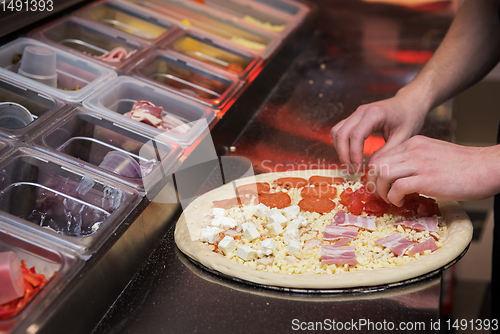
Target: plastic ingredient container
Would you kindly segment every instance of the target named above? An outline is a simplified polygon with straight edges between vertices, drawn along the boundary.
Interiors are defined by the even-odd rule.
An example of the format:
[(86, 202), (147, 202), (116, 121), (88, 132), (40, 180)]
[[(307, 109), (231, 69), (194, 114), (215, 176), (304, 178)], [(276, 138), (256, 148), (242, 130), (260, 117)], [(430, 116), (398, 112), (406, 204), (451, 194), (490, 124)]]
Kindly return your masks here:
[(162, 46), (173, 50), (186, 56), (216, 67), (238, 77), (243, 78), (247, 77), (252, 70), (260, 63), (262, 59), (255, 55), (238, 50), (213, 39), (208, 38), (196, 33), (184, 33)]
[[(73, 17), (65, 17), (33, 31), (30, 36), (64, 49), (73, 53), (77, 53), (114, 69), (119, 69), (135, 59), (147, 48), (147, 44), (131, 38), (126, 34), (114, 31), (79, 18)], [(115, 59), (111, 59), (104, 56), (118, 48), (124, 49), (123, 57)]]
[(90, 257), (102, 244), (135, 207), (141, 199), (137, 192), (112, 180), (102, 177), (66, 163), (48, 155), (26, 148), (19, 148), (6, 159), (0, 163), (0, 217), (5, 217), (28, 232), (42, 235), (58, 244), (73, 248), (85, 257)]
[(289, 16), (278, 12), (275, 12), (266, 7), (260, 7), (248, 2), (244, 3), (231, 0), (204, 0), (204, 5), (215, 10), (223, 12), (227, 14), (235, 16), (239, 19), (258, 27), (272, 32), (277, 34), (284, 35), (288, 33), (295, 25)]
[[(117, 74), (113, 70), (72, 54), (36, 40), (28, 38), (20, 38), (0, 47), (0, 74), (40, 90), (51, 94), (73, 103), (79, 102), (114, 78)], [(19, 59), (19, 55), (22, 55), (25, 47), (31, 45), (39, 46), (52, 49), (57, 53), (56, 65), (58, 88), (51, 87), (17, 73), (23, 58)]]
[(243, 49), (249, 52), (254, 52), (265, 58), (267, 58), (276, 49), (280, 42), (279, 36), (263, 29), (257, 28), (246, 22), (235, 21), (234, 16), (216, 12), (207, 7), (203, 6), (191, 1), (161, 0), (125, 0), (155, 15), (162, 15), (174, 20), (185, 28), (188, 28), (226, 40), (239, 49)]
[(175, 31), (177, 26), (168, 20), (156, 18), (150, 15), (141, 12), (132, 7), (126, 5), (107, 1), (109, 2), (99, 2), (80, 9), (73, 14), (111, 28), (117, 31), (121, 31), (152, 44), (154, 44), (168, 36), (171, 32)]
[(168, 51), (157, 50), (148, 54), (145, 58), (140, 61), (131, 68), (131, 73), (138, 77), (158, 85), (160, 85), (187, 98), (198, 101), (213, 108), (219, 109), (223, 107), (241, 86), (240, 82), (235, 78), (229, 76), (225, 73), (219, 73), (214, 69), (207, 69), (201, 64), (195, 64), (187, 57)]
[[(206, 106), (201, 105), (195, 102), (177, 95), (162, 88), (137, 79), (132, 77), (120, 76), (111, 85), (111, 89), (95, 94), (88, 99), (84, 101), (84, 106), (100, 113), (107, 117), (127, 124), (131, 127), (140, 129), (154, 136), (161, 136), (157, 139), (165, 138), (185, 146), (192, 144), (205, 131), (207, 131), (207, 125), (211, 123), (215, 117), (214, 111)], [(183, 133), (159, 130), (155, 127), (124, 116), (126, 114), (130, 112), (137, 101), (147, 101), (158, 107), (163, 107), (163, 116), (170, 116), (188, 125), (189, 129)]]
[[(36, 147), (61, 158), (75, 165), (81, 165), (89, 169), (97, 169), (99, 173), (106, 174), (107, 178), (113, 179), (144, 192), (144, 184), (151, 185), (156, 183), (166, 174), (171, 173), (171, 169), (176, 165), (183, 151), (179, 145), (165, 139), (158, 141), (152, 136), (115, 121), (88, 109), (82, 108), (77, 108), (66, 118), (62, 120), (56, 125), (41, 134), (33, 140)], [(123, 155), (122, 162), (117, 160)]]
[(32, 115), (32, 121), (26, 124), (19, 122), (11, 122), (6, 118), (6, 114), (0, 117), (0, 133), (8, 137), (16, 138), (23, 140), (32, 135), (38, 132), (41, 127), (45, 126), (69, 109), (69, 104), (61, 99), (54, 97), (35, 89), (31, 88), (20, 83), (9, 80), (5, 78), (0, 78), (0, 115), (2, 114), (2, 105), (6, 107), (10, 104), (16, 108), (8, 108), (21, 113), (23, 108)]
[(0, 219), (0, 252), (6, 252), (11, 251), (15, 253), (19, 261), (24, 260), (28, 268), (34, 267), (38, 274), (43, 274), (49, 280), (46, 284), (22, 310), (17, 314), (9, 318), (0, 320), (0, 332), (4, 333), (9, 332), (14, 332), (18, 333), (30, 332), (29, 328), (36, 328), (38, 324), (44, 321), (47, 314), (54, 306), (54, 301), (68, 283), (78, 272), (83, 267), (84, 261), (79, 258), (76, 253), (68, 249), (62, 248), (48, 242), (39, 236), (27, 233), (27, 232), (8, 223), (7, 221)]

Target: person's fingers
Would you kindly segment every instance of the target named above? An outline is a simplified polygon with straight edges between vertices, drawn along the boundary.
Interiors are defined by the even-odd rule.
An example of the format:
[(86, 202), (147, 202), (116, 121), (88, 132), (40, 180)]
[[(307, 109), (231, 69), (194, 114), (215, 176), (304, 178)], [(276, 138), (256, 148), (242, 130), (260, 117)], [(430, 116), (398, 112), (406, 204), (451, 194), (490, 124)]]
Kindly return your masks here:
[(420, 193), (419, 188), (420, 180), (419, 182), (419, 178), (416, 174), (415, 176), (411, 176), (397, 179), (392, 185), (387, 195), (389, 202), (399, 207), (403, 205), (405, 195), (413, 193)]
[(385, 155), (398, 153), (407, 149), (407, 145), (405, 145), (405, 140), (407, 140), (409, 135), (403, 131), (399, 131), (388, 138), (386, 144), (383, 146), (372, 155), (369, 161), (369, 164), (373, 164), (377, 160)]
[(391, 186), (396, 180), (406, 178), (411, 176), (415, 174), (415, 169), (413, 164), (409, 163), (409, 164), (404, 161), (399, 162), (401, 163), (391, 164), (384, 164), (379, 166), (379, 173), (375, 183), (376, 187), (376, 192), (382, 199), (388, 203), (390, 203), (388, 196)]
[(333, 137), (335, 148), (340, 157), (341, 163), (346, 164), (349, 168), (349, 172), (354, 173), (354, 168), (352, 165), (350, 150), (350, 146), (352, 132), (355, 127), (360, 123), (363, 117), (364, 111), (363, 106), (361, 106), (350, 116), (342, 122), (335, 126), (332, 131), (334, 132)]

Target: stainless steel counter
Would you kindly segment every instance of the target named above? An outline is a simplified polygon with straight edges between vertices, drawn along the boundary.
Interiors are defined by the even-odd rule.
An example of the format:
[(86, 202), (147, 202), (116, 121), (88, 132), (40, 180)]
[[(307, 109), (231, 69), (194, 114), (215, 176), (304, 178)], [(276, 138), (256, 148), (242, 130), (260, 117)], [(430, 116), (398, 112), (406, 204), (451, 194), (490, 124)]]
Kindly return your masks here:
[[(357, 1), (317, 0), (320, 15), (317, 21), (317, 29), (312, 39), (302, 45), (302, 51), (272, 90), (263, 90), (267, 97), (250, 121), (243, 116), (226, 114), (214, 128), (212, 133), (218, 152), (250, 159), (256, 173), (294, 169), (327, 168), (340, 163), (329, 135), (330, 128), (351, 113), (361, 104), (390, 97), (401, 87), (411, 80), (441, 41), (452, 19), (452, 13), (442, 4), (411, 9), (379, 4), (367, 4)], [(355, 323), (362, 332), (385, 331), (405, 325), (405, 332), (435, 333), (438, 329), (431, 327), (439, 320), (441, 272), (418, 282), (396, 287), (382, 287), (366, 291), (339, 291), (327, 293), (277, 291), (233, 281), (207, 272), (188, 260), (174, 245), (173, 224), (154, 252), (96, 328), (94, 333), (230, 333), (291, 332), (295, 330), (328, 329), (350, 332), (356, 331)], [(436, 138), (452, 140), (452, 110), (450, 102), (431, 112), (422, 133)], [(200, 194), (216, 186), (219, 175), (214, 173), (201, 188)], [(373, 136), (365, 148), (367, 155), (381, 145), (381, 139)], [(230, 127), (244, 129), (228, 136)]]

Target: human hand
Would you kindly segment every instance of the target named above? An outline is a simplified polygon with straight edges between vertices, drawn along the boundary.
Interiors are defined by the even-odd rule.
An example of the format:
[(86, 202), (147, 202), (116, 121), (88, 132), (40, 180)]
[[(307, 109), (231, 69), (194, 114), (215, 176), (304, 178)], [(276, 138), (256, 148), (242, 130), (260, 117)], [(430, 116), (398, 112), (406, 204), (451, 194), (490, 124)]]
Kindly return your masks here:
[(334, 126), (331, 130), (331, 135), (336, 149), (342, 163), (348, 165), (351, 173), (363, 164), (363, 148), (365, 139), (371, 134), (376, 131), (382, 131), (386, 144), (372, 156), (372, 160), (394, 147), (403, 142), (419, 131), (423, 124), (428, 109), (417, 103), (412, 103), (410, 98), (403, 97), (399, 94), (392, 98), (385, 100), (360, 106), (354, 113)]
[(403, 143), (386, 151), (373, 160), (370, 171), (367, 176), (367, 184), (375, 186), (375, 190), (382, 199), (397, 206), (402, 206), (404, 194), (417, 193), (447, 200), (474, 200), (483, 199), (500, 192), (500, 146), (484, 147), (467, 147), (422, 136), (414, 136)]

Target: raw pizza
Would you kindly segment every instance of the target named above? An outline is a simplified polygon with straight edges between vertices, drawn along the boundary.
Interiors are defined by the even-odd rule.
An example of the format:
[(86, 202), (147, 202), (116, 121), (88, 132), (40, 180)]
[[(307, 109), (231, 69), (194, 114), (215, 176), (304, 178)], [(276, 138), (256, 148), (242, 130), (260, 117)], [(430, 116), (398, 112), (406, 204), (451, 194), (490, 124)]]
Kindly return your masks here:
[(333, 170), (314, 170), (264, 174), (238, 180), (211, 191), (197, 198), (184, 211), (176, 227), (175, 239), (180, 251), (210, 269), (232, 277), (260, 284), (282, 287), (312, 289), (331, 289), (375, 286), (404, 281), (438, 270), (458, 257), (468, 246), (472, 237), (472, 224), (457, 202), (439, 201), (416, 194), (406, 195), (403, 207), (391, 206), (366, 190), (362, 176), (340, 177), (341, 172)]

